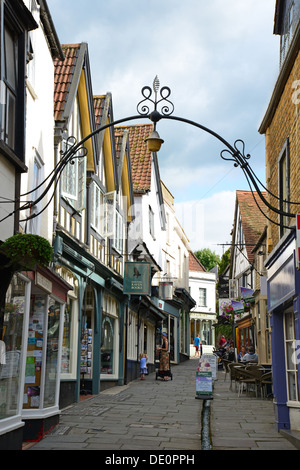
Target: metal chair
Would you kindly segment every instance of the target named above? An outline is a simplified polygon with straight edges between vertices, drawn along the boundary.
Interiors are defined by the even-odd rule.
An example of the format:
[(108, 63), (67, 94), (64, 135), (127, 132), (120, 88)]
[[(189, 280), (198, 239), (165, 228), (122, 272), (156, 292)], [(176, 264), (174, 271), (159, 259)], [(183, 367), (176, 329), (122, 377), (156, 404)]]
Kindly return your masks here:
[(265, 398), (266, 396), (266, 390), (268, 385), (271, 385), (272, 387), (272, 372), (267, 372), (260, 377), (259, 383), (260, 389), (262, 393), (262, 397)]
[[(236, 362), (232, 362), (229, 364), (230, 374), (230, 390), (232, 390), (232, 381), (235, 381), (235, 392), (237, 389), (237, 384), (239, 381), (239, 370), (244, 368), (245, 367), (243, 364)], [(238, 365), (238, 369), (236, 368)]]
[(246, 370), (246, 368), (244, 369), (240, 369), (238, 373), (239, 375), (239, 379), (238, 398), (243, 390), (244, 383), (246, 385), (246, 389), (247, 393), (249, 389), (249, 385), (253, 384), (255, 386), (256, 396), (257, 398), (257, 390), (258, 380), (259, 378), (257, 372), (255, 371)]
[(222, 360), (224, 366), (225, 372), (225, 376), (224, 381), (226, 380), (227, 374), (230, 374), (230, 370), (229, 366), (231, 362), (229, 360), (223, 359)]

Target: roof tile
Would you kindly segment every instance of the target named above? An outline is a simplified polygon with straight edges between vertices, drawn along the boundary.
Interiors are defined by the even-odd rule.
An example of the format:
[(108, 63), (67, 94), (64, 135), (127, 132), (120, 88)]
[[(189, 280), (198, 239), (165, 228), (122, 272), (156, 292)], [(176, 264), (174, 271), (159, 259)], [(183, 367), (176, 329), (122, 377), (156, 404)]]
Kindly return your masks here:
[(55, 59), (54, 64), (55, 68), (54, 77), (54, 114), (55, 120), (61, 120), (65, 106), (67, 101), (70, 88), (77, 60), (80, 47), (80, 44), (73, 44), (69, 45), (62, 45), (62, 49), (65, 55), (64, 61), (58, 60), (60, 59)]
[[(238, 190), (236, 193), (241, 216), (242, 224), (245, 240), (248, 260), (252, 263), (254, 259), (254, 255), (252, 251), (254, 247), (257, 243), (264, 230), (266, 224), (266, 220), (264, 215), (260, 211), (264, 209), (264, 205), (259, 196), (257, 192), (253, 191), (253, 196), (251, 191), (245, 191)], [(261, 193), (266, 197), (266, 191)]]
[(149, 136), (153, 129), (153, 124), (138, 124), (140, 125), (126, 126), (120, 126), (115, 129), (118, 130), (129, 130), (129, 141), (131, 164), (132, 169), (133, 191), (136, 192), (148, 192), (151, 188), (152, 153), (147, 150), (147, 145), (144, 140)]

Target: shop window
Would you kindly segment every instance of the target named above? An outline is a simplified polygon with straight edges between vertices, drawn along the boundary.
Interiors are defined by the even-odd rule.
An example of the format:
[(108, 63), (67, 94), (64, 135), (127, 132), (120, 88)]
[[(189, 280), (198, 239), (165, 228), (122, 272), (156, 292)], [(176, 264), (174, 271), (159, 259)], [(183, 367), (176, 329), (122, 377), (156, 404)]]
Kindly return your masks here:
[(299, 401), (298, 378), (297, 366), (297, 362), (295, 359), (295, 329), (294, 324), (295, 320), (294, 313), (292, 310), (285, 312), (284, 317), (285, 346), (286, 365), (287, 383), (288, 401)]
[[(290, 178), (289, 163), (290, 165), (289, 156), (289, 140), (287, 139), (279, 157), (279, 207), (280, 211), (285, 212), (289, 212), (289, 207), (290, 183)], [(289, 223), (289, 218), (281, 214), (279, 215), (280, 231), (280, 237), (283, 236), (287, 229), (285, 228)]]
[(47, 347), (46, 350), (45, 378), (44, 401), (44, 407), (55, 406), (56, 402), (57, 376), (59, 354), (58, 356), (59, 346), (60, 320), (60, 311), (61, 305), (57, 302), (50, 298), (49, 300), (48, 313)]
[(0, 325), (0, 420), (14, 416), (18, 413), (21, 406), (20, 382), (21, 366), (21, 354), (23, 345), (25, 306), (26, 282), (16, 275), (12, 281), (6, 295), (5, 310), (4, 316), (1, 320)]
[(70, 374), (72, 371), (72, 314), (73, 300), (68, 297), (68, 299), (65, 308), (64, 318), (63, 335), (62, 351), (61, 374)]
[(101, 374), (114, 374), (114, 330), (115, 320), (108, 316), (104, 316), (102, 323), (102, 333), (101, 356)]
[(112, 297), (108, 295), (104, 295), (103, 303), (103, 307), (101, 331), (101, 374), (106, 375), (116, 375), (117, 373), (118, 346), (117, 342), (118, 332), (118, 327), (119, 307), (117, 301)]

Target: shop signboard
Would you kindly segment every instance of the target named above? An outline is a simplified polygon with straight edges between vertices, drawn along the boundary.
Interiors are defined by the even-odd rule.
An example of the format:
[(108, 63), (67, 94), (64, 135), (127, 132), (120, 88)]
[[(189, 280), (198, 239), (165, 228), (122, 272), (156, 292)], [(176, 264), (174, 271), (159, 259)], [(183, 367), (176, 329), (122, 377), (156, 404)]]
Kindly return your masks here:
[(297, 262), (296, 266), (297, 270), (300, 270), (300, 214), (297, 214), (296, 217), (296, 264)]
[(159, 285), (159, 298), (163, 300), (172, 300), (173, 298), (173, 282), (160, 282)]
[(211, 399), (214, 397), (212, 395), (213, 391), (213, 387), (212, 372), (210, 371), (201, 370), (196, 372), (196, 398), (199, 399), (205, 399), (203, 400)]
[(151, 263), (143, 262), (125, 262), (124, 282), (123, 287), (123, 293), (131, 295), (151, 295)]
[(255, 301), (254, 294), (254, 290), (248, 288), (242, 287), (240, 288), (241, 294), (241, 296), (244, 302), (250, 303), (254, 303)]
[(209, 363), (210, 365), (213, 380), (217, 380), (217, 356), (214, 354), (203, 354), (201, 357), (201, 359), (203, 359), (205, 363)]

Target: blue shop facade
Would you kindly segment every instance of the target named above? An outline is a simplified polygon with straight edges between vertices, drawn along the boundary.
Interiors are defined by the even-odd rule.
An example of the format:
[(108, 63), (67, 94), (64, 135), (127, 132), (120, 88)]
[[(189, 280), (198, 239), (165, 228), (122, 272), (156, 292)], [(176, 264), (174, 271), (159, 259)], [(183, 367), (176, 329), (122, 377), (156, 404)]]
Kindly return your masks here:
[(300, 430), (300, 303), (300, 273), (296, 253), (296, 231), (292, 230), (283, 237), (267, 259), (265, 265), (268, 271), (268, 310), (270, 314), (271, 332), (272, 358), (273, 388), (276, 424), (278, 430)]

